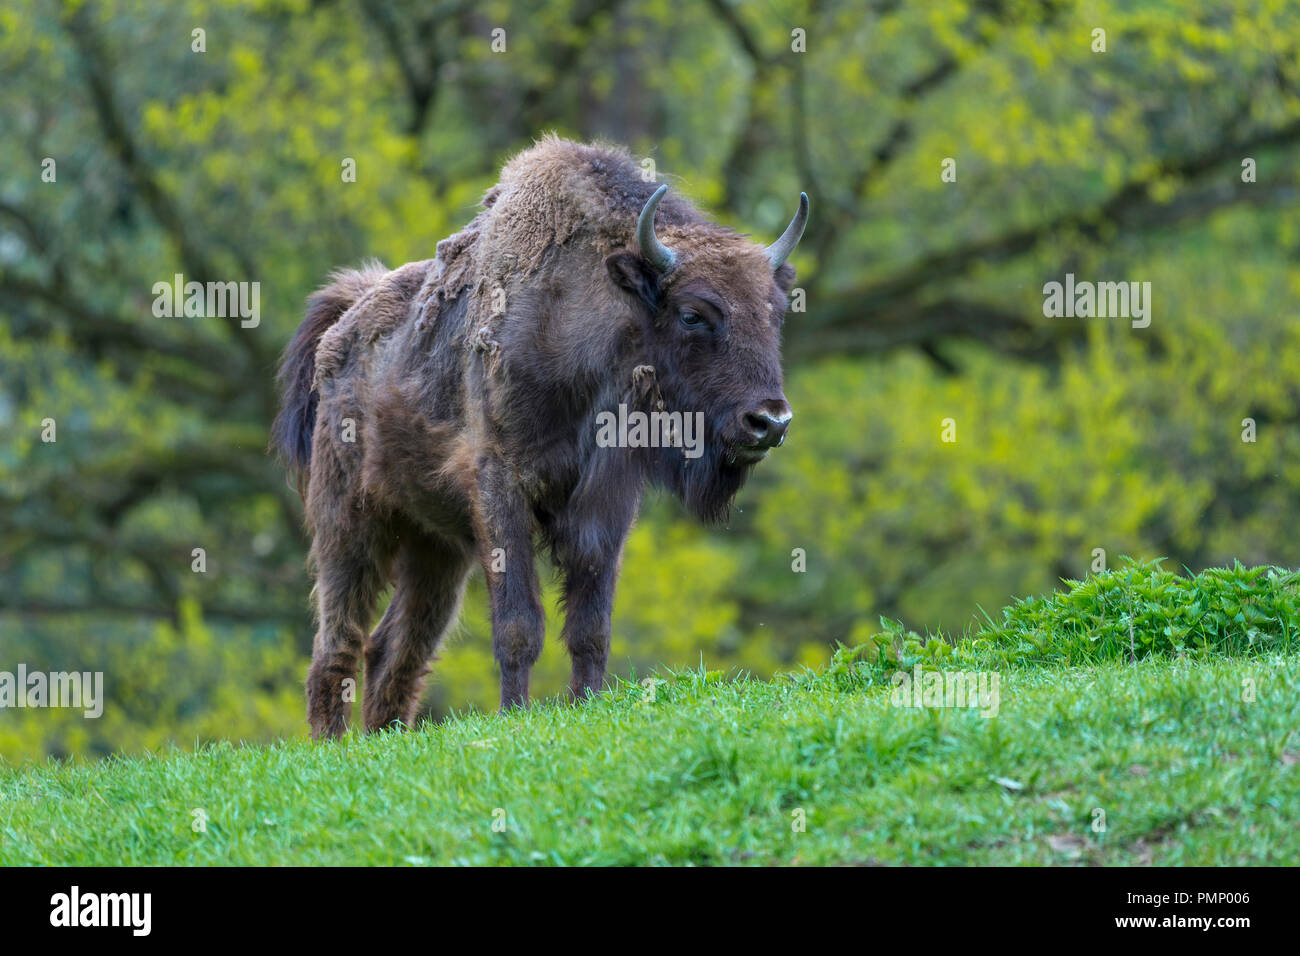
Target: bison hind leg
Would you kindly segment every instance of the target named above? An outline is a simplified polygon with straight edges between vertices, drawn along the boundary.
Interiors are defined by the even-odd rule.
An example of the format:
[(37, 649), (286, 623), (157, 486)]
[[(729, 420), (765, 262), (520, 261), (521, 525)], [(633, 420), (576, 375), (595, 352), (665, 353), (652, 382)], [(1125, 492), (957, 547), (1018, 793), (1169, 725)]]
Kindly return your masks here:
[(396, 563), (396, 589), (382, 620), (366, 642), (363, 714), (367, 731), (376, 731), (396, 724), (412, 726), (429, 663), (458, 612), (473, 553), (467, 546), (411, 531), (404, 531)]
[(306, 691), (310, 729), (315, 739), (339, 737), (346, 731), (355, 693), (357, 668), (364, 638), (385, 580), (383, 560), (356, 537), (326, 536), (318, 532), (313, 548), (313, 563), (316, 569), (315, 595), (317, 602), (318, 629), (314, 640), (312, 663), (308, 674)]

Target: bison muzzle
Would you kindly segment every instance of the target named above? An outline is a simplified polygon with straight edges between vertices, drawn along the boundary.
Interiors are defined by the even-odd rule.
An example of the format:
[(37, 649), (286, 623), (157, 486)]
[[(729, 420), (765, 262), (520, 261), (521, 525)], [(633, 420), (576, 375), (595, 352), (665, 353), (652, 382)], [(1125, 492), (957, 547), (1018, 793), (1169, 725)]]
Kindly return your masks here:
[[(808, 220), (807, 195), (783, 236), (766, 248), (713, 222), (665, 185), (645, 181), (640, 165), (620, 149), (547, 137), (509, 162), (468, 227), (437, 245), (436, 257), (388, 271), (379, 265), (339, 272), (315, 295), (281, 362), (283, 404), (271, 442), (299, 479), (309, 532), (318, 627), (307, 684), (308, 718), (314, 737), (343, 734), (362, 653), (365, 670), (363, 713), (367, 730), (412, 723), (429, 663), (457, 614), (465, 581), (475, 559), (485, 571), (503, 709), (528, 703), (530, 673), (545, 640), (534, 549), (547, 550), (562, 576), (572, 695), (577, 699), (602, 688), (610, 645), (612, 604), (623, 546), (647, 486), (666, 488), (703, 521), (721, 521), (754, 464), (783, 442), (792, 413), (781, 388), (780, 333), (795, 270), (786, 262)], [(598, 440), (597, 419), (631, 409), (663, 440)], [(381, 594), (392, 583), (394, 594), (379, 624), (367, 635)], [(680, 441), (686, 416), (702, 433), (694, 450)]]

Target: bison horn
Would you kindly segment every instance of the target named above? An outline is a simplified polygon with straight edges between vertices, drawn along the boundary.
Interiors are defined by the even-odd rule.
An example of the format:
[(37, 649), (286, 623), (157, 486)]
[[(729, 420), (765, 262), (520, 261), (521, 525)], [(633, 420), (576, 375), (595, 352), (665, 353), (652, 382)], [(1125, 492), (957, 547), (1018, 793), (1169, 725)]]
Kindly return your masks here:
[(779, 269), (793, 251), (802, 237), (807, 222), (809, 211), (809, 199), (806, 193), (801, 192), (799, 209), (796, 214), (779, 239), (768, 247), (766, 251), (773, 270)]
[(638, 219), (636, 238), (642, 254), (658, 271), (665, 273), (672, 269), (676, 262), (676, 256), (673, 251), (659, 241), (655, 233), (654, 222), (657, 208), (669, 186), (665, 184), (659, 187), (646, 203)]

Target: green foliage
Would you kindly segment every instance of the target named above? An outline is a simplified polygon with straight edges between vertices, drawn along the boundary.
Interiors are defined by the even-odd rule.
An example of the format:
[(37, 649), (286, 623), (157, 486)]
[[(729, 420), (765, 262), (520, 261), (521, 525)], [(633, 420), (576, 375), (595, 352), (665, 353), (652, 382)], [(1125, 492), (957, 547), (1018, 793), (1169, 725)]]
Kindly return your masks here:
[[(132, 750), (223, 735), (254, 741), (302, 730), (300, 684), (312, 638), (299, 499), (264, 450), (276, 399), (272, 370), (310, 292), (331, 269), (377, 255), (389, 265), (432, 256), (436, 242), (464, 224), (505, 158), (544, 130), (624, 141), (723, 222), (761, 238), (776, 235), (801, 188), (814, 200), (809, 230), (794, 259), (808, 307), (786, 321), (787, 392), (797, 415), (785, 446), (758, 469), (725, 528), (698, 529), (672, 501), (651, 501), (629, 542), (616, 609), (612, 664), (623, 677), (692, 666), (762, 675), (828, 663), (835, 646), (878, 640), (944, 653), (905, 632), (977, 632), (969, 612), (1089, 575), (1096, 549), (1190, 567), (1300, 564), (1293, 528), (1300, 502), (1300, 209), (1294, 204), (1300, 143), (1300, 6), (1280, 3), (890, 4), (869, 11), (854, 1), (686, 4), (254, 0), (10, 0), (0, 13), (0, 668), (102, 669), (116, 718), (89, 730), (54, 716), (0, 714), (0, 753), (10, 758)], [(1129, 653), (1128, 613), (1137, 653), (1199, 653), (1226, 608), (1146, 611), (1136, 587), (1184, 587), (1139, 576), (1068, 618), (1046, 596), (985, 641), (1008, 658), (1033, 656), (1049, 625), (1080, 663)], [(425, 704), (433, 716), (492, 706), (497, 698), (483, 592), (473, 582), (459, 636), (444, 651)], [(1151, 281), (1153, 324), (1043, 317), (1042, 284), (1070, 272), (1085, 280)], [(261, 282), (261, 325), (152, 316), (152, 285), (181, 272), (189, 279)], [(1232, 642), (1286, 644), (1251, 597)], [(562, 691), (568, 666), (558, 646), (548, 647), (534, 681), (542, 696)], [(559, 634), (555, 587), (547, 588), (548, 633)], [(1106, 26), (1108, 52), (1091, 51), (1091, 30)], [(489, 30), (506, 29), (507, 51), (493, 53)], [(193, 548), (206, 549), (208, 571), (190, 571)], [(791, 51), (792, 29), (806, 30), (807, 53)], [(944, 158), (956, 160), (957, 182), (939, 179)], [(40, 441), (45, 419), (57, 421), (58, 442)], [(57, 181), (41, 181), (45, 158), (57, 160)], [(206, 52), (191, 50), (194, 28), (206, 30)], [(1257, 181), (1242, 182), (1243, 159), (1257, 163)]]
[[(103, 674), (103, 715), (85, 719), (82, 710), (65, 708), (5, 709), (0, 724), (0, 755), (15, 763), (53, 757), (103, 757), (113, 753), (155, 750), (171, 742), (187, 746), (220, 739), (267, 741), (302, 733), (301, 679), (307, 663), (285, 636), (260, 640), (243, 631), (230, 635), (216, 632), (201, 619), (196, 602), (186, 600), (181, 603), (178, 623), (157, 622), (141, 640), (116, 640), (72, 646), (67, 642), (45, 642), (28, 648), (12, 647), (29, 672), (73, 670)], [(12, 670), (15, 665), (6, 661), (3, 669)]]

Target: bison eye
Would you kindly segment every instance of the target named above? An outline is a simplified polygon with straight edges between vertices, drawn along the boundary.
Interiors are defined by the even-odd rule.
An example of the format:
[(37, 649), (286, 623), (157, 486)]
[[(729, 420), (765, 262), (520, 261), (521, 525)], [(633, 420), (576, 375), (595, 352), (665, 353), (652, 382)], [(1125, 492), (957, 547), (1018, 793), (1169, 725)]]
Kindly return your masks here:
[(697, 327), (704, 324), (705, 320), (698, 314), (689, 310), (685, 310), (679, 313), (679, 320), (682, 325), (689, 328)]

